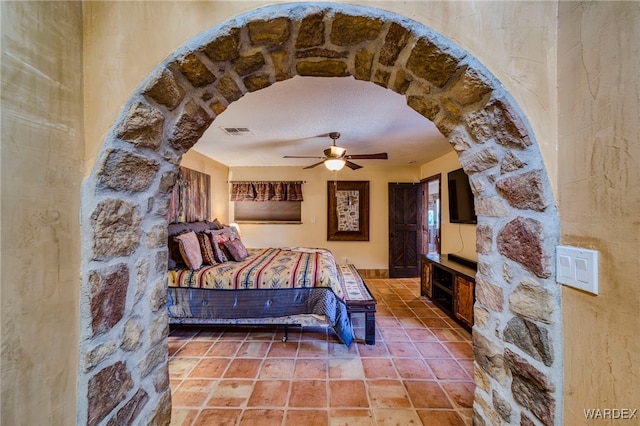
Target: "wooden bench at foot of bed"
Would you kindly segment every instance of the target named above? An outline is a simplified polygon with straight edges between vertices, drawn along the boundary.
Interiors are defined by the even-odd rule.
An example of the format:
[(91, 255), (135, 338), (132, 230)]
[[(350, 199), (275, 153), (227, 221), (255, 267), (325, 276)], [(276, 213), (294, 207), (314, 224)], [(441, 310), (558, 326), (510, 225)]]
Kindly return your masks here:
[(375, 345), (375, 336), (376, 330), (375, 326), (376, 300), (371, 294), (354, 265), (349, 264), (347, 265), (338, 265), (343, 279), (341, 282), (344, 288), (345, 300), (349, 317), (354, 313), (365, 313), (365, 341), (367, 345)]

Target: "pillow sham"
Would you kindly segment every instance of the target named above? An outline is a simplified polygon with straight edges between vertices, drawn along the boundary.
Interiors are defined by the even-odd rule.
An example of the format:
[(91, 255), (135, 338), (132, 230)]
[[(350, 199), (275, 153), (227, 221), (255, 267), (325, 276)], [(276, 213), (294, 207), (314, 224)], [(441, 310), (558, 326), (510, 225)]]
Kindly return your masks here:
[(224, 249), (224, 242), (230, 239), (228, 234), (223, 230), (208, 230), (204, 232), (210, 237), (212, 249), (213, 249), (215, 260), (219, 263), (223, 263), (229, 260), (229, 258), (226, 254)]
[(224, 242), (224, 246), (229, 252), (234, 261), (239, 261), (244, 260), (248, 256), (248, 252), (246, 248), (240, 239), (231, 239)]
[(196, 234), (199, 242), (203, 263), (211, 265), (215, 265), (218, 263), (215, 258), (214, 250), (211, 244), (211, 240), (209, 236), (203, 232)]
[(195, 232), (191, 231), (176, 236), (175, 239), (178, 240), (180, 252), (188, 268), (193, 270), (197, 270), (201, 268), (203, 263), (203, 260), (198, 239)]

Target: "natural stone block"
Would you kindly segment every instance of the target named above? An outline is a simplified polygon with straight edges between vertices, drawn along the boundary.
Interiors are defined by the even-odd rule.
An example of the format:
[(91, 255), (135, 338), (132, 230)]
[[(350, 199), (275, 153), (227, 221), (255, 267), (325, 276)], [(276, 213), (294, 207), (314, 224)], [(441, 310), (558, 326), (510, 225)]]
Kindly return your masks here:
[(467, 68), (455, 82), (451, 86), (449, 90), (449, 95), (460, 105), (465, 106), (479, 102), (488, 94), (492, 91), (491, 86), (486, 77), (473, 68)]
[(248, 33), (251, 43), (255, 46), (261, 46), (274, 47), (281, 46), (290, 38), (290, 21), (286, 18), (283, 17), (265, 21), (253, 21), (248, 23)]
[(471, 142), (467, 135), (462, 132), (458, 131), (453, 131), (449, 136), (449, 142), (453, 147), (454, 150), (459, 153), (463, 152), (469, 149), (471, 145)]
[(179, 70), (190, 82), (195, 87), (204, 87), (216, 81), (216, 77), (194, 53), (188, 55), (178, 62), (177, 65)]
[(162, 141), (162, 133), (164, 121), (164, 117), (160, 111), (142, 102), (137, 102), (132, 104), (127, 112), (125, 117), (116, 129), (116, 136), (121, 139), (131, 143), (136, 146), (147, 148), (155, 149), (159, 148)]
[(210, 111), (214, 113), (217, 117), (219, 115), (226, 110), (226, 105), (224, 104), (219, 100), (212, 101), (209, 107)]
[(442, 97), (440, 101), (444, 110), (457, 118), (459, 118), (461, 114), (461, 109), (454, 101), (447, 97)]
[(169, 375), (168, 366), (164, 365), (157, 369), (155, 373), (153, 378), (153, 382), (154, 388), (157, 393), (162, 393), (169, 389), (170, 384), (170, 380)]
[(531, 145), (532, 143), (524, 124), (510, 105), (499, 99), (493, 99), (483, 110), (467, 115), (466, 120), (467, 127), (469, 131), (479, 143), (483, 143), (492, 138), (499, 144), (513, 148), (523, 149)]
[(481, 254), (488, 254), (491, 250), (493, 239), (493, 227), (486, 225), (478, 225), (476, 229), (476, 251)]
[(221, 77), (216, 85), (216, 88), (223, 97), (230, 103), (231, 103), (241, 98), (244, 94), (235, 81), (231, 76), (227, 75)]
[(141, 325), (133, 318), (130, 318), (125, 324), (123, 332), (121, 347), (123, 349), (126, 351), (132, 351), (138, 348), (141, 344), (141, 338), (143, 330)]
[(245, 86), (249, 92), (254, 92), (261, 89), (268, 87), (272, 84), (269, 75), (263, 74), (261, 75), (254, 75), (244, 78), (243, 82)]
[(155, 253), (155, 264), (156, 266), (155, 271), (158, 273), (162, 273), (167, 271), (168, 263), (168, 250), (160, 250)]
[(166, 315), (158, 315), (153, 322), (149, 330), (149, 340), (150, 346), (154, 346), (158, 343), (166, 339), (169, 333), (169, 325), (168, 320)]
[(502, 266), (502, 276), (506, 282), (510, 283), (513, 278), (513, 271), (511, 267), (508, 263), (504, 263)]
[(340, 51), (322, 48), (313, 48), (296, 52), (296, 58), (300, 59), (309, 58), (337, 59), (345, 59), (349, 57), (350, 52), (345, 50), (346, 51)]
[(530, 364), (527, 360), (506, 348), (504, 356), (506, 362), (513, 375), (511, 388), (515, 401), (530, 411), (545, 425), (554, 425), (555, 403), (555, 399), (551, 394), (555, 389), (549, 378)]
[(176, 80), (175, 76), (170, 70), (165, 68), (160, 72), (152, 77), (143, 92), (146, 96), (152, 99), (156, 102), (167, 107), (170, 111), (174, 109), (183, 101), (185, 95), (185, 91)]
[(441, 47), (424, 38), (420, 38), (416, 43), (407, 61), (406, 68), (416, 76), (424, 79), (436, 86), (441, 88), (457, 73), (460, 61), (467, 55), (462, 51), (457, 51), (452, 48), (442, 50)]
[(117, 412), (115, 416), (111, 418), (107, 424), (107, 426), (132, 425), (137, 423), (136, 420), (138, 416), (149, 400), (149, 396), (144, 389), (140, 388), (128, 402)]
[(162, 193), (170, 193), (173, 189), (178, 178), (178, 173), (174, 171), (170, 171), (163, 174), (160, 180), (159, 191)]
[(504, 302), (503, 289), (490, 283), (483, 278), (477, 276), (476, 281), (476, 297), (478, 302), (491, 310), (498, 312), (502, 312), (504, 308)]
[(157, 161), (122, 150), (111, 150), (108, 151), (97, 175), (98, 187), (105, 187), (119, 191), (135, 192), (139, 192), (147, 190), (156, 174), (159, 169), (159, 165)]
[(549, 324), (553, 324), (553, 318), (554, 308), (552, 296), (548, 291), (530, 279), (525, 279), (519, 283), (513, 292), (509, 297), (509, 307), (511, 311), (521, 316), (537, 321)]
[(162, 308), (166, 306), (167, 298), (166, 281), (163, 281), (156, 283), (151, 291), (150, 301), (151, 303), (151, 308), (153, 312), (155, 312)]
[(382, 65), (391, 66), (394, 64), (402, 50), (407, 44), (410, 34), (406, 29), (396, 23), (392, 23), (389, 28), (384, 43), (379, 52), (379, 61)]
[(242, 56), (235, 59), (232, 62), (234, 69), (239, 76), (245, 76), (250, 74), (260, 69), (265, 65), (265, 61), (264, 57), (261, 52), (258, 51), (250, 55)]
[(505, 422), (510, 423), (511, 416), (512, 410), (511, 404), (507, 401), (494, 389), (492, 392), (492, 398), (493, 406), (496, 411)]
[(391, 87), (396, 93), (401, 94), (405, 94), (409, 88), (411, 83), (413, 80), (410, 74), (409, 74), (402, 69), (398, 69), (395, 74), (395, 78)]
[(295, 44), (296, 49), (303, 49), (323, 45), (324, 43), (325, 25), (324, 23), (325, 13), (317, 13), (305, 17), (301, 22)]
[(389, 84), (390, 74), (389, 72), (384, 70), (379, 69), (375, 72), (374, 76), (371, 81), (376, 84), (382, 87), (387, 88)]
[(367, 49), (361, 49), (356, 52), (354, 62), (354, 77), (359, 80), (369, 81), (373, 64), (374, 53)]
[(146, 235), (146, 246), (150, 249), (154, 248), (158, 248), (166, 246), (167, 242), (167, 228), (166, 224), (154, 226)]
[(480, 406), (484, 415), (483, 417), (489, 419), (489, 424), (493, 426), (494, 425), (501, 425), (501, 421), (499, 415), (494, 409), (492, 404), (485, 400), (484, 396), (476, 392), (474, 399), (474, 405), (476, 404)]
[(474, 325), (475, 325), (481, 328), (486, 328), (489, 322), (490, 314), (488, 310), (476, 304), (474, 306)]
[(491, 388), (491, 381), (489, 377), (486, 372), (475, 363), (474, 364), (474, 382), (477, 388), (481, 389), (487, 393), (489, 393)]
[(168, 345), (166, 341), (164, 341), (156, 346), (148, 352), (138, 365), (139, 369), (140, 377), (144, 378), (157, 366), (163, 363), (166, 363), (168, 355)]
[(93, 249), (95, 258), (102, 259), (111, 257), (128, 256), (139, 246), (141, 235), (141, 231), (140, 227), (141, 219), (137, 211), (137, 207), (130, 203), (117, 199), (105, 199), (98, 203), (95, 210), (91, 216), (91, 222), (93, 230)]
[(475, 202), (474, 205), (475, 211), (478, 216), (493, 217), (507, 217), (509, 213), (509, 210), (504, 200), (498, 197), (492, 197), (480, 196), (475, 198)]
[(126, 300), (127, 290), (129, 282), (129, 270), (126, 264), (120, 264), (116, 266), (100, 272), (94, 270), (89, 277), (89, 282), (91, 287), (90, 300), (92, 324), (92, 331), (94, 335), (103, 333), (108, 331), (123, 318)]
[(547, 206), (544, 195), (542, 180), (542, 175), (540, 170), (535, 170), (518, 175), (506, 177), (496, 181), (496, 188), (503, 196), (512, 207), (520, 209), (528, 209), (536, 211), (544, 211)]
[(543, 242), (544, 226), (539, 222), (530, 218), (517, 217), (506, 225), (499, 232), (497, 237), (498, 249), (501, 254), (510, 259), (516, 262), (537, 276), (543, 278), (548, 278), (551, 274), (549, 267), (549, 259), (545, 256), (543, 248)]
[(478, 366), (503, 385), (506, 385), (508, 378), (508, 370), (502, 353), (503, 353), (502, 349), (495, 343), (476, 330), (472, 333), (473, 345), (474, 359)]
[(383, 24), (383, 20), (361, 16), (354, 16), (338, 13), (334, 17), (331, 30), (330, 39), (332, 43), (338, 46), (353, 46), (365, 41), (375, 40), (379, 34)]
[(440, 110), (440, 106), (434, 99), (421, 97), (413, 95), (407, 97), (407, 105), (428, 119), (433, 120)]
[(521, 415), (520, 426), (536, 426), (536, 423), (525, 414), (526, 413), (521, 412)]
[(290, 61), (290, 56), (288, 52), (284, 49), (274, 50), (270, 54), (272, 64), (273, 62), (274, 73), (276, 81), (283, 81), (288, 79), (292, 77)]
[(320, 61), (301, 61), (296, 66), (297, 74), (302, 76), (325, 77), (344, 77), (350, 75), (346, 63), (338, 60), (324, 60)]
[(500, 170), (501, 174), (512, 172), (520, 169), (524, 167), (526, 163), (522, 161), (515, 155), (509, 151), (505, 155), (500, 162)]
[(233, 60), (239, 56), (240, 40), (240, 29), (236, 28), (229, 29), (229, 34), (221, 36), (211, 42), (204, 47), (203, 51), (210, 60), (216, 62), (220, 62)]
[(148, 420), (144, 423), (150, 425), (168, 426), (171, 422), (171, 392), (168, 390), (162, 395), (158, 404), (156, 408), (153, 412)]
[(498, 158), (492, 149), (483, 149), (473, 153), (466, 153), (460, 156), (459, 160), (465, 171), (469, 174), (480, 172), (490, 169), (498, 164)]
[(473, 413), (472, 418), (472, 424), (475, 426), (487, 426), (487, 424), (481, 413), (478, 411), (476, 405), (474, 405)]
[(187, 102), (177, 120), (168, 143), (175, 149), (181, 151), (186, 151), (192, 147), (200, 138), (209, 126), (213, 120), (209, 115), (199, 104), (192, 100)]
[(138, 302), (144, 293), (146, 288), (146, 284), (150, 270), (150, 266), (149, 262), (145, 259), (139, 259), (136, 263), (136, 273), (137, 279), (136, 292), (134, 298), (134, 303)]
[(504, 338), (506, 342), (512, 343), (538, 361), (542, 361), (547, 366), (551, 366), (553, 362), (553, 355), (552, 344), (549, 338), (547, 330), (538, 326), (532, 322), (518, 317), (514, 317), (508, 322), (504, 332)]
[(439, 131), (447, 138), (460, 124), (459, 120), (450, 115), (444, 114), (435, 120), (434, 123)]
[(84, 367), (84, 371), (87, 372), (93, 369), (97, 365), (115, 352), (116, 348), (116, 344), (113, 342), (108, 342), (100, 345), (91, 350), (86, 354)]
[(88, 413), (87, 424), (91, 426), (99, 424), (104, 419), (105, 415), (109, 413), (121, 402), (125, 399), (127, 393), (132, 389), (134, 384), (130, 373), (122, 361), (118, 362), (105, 368), (99, 372), (89, 380), (87, 393), (88, 399)]

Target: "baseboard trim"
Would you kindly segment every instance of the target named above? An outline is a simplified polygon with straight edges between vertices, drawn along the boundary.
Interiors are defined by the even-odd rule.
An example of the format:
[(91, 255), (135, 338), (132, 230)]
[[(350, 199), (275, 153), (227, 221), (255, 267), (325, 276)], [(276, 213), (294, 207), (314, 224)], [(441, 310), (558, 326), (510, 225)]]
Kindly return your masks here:
[(358, 271), (362, 278), (387, 278), (389, 277), (389, 273), (388, 269), (358, 269)]

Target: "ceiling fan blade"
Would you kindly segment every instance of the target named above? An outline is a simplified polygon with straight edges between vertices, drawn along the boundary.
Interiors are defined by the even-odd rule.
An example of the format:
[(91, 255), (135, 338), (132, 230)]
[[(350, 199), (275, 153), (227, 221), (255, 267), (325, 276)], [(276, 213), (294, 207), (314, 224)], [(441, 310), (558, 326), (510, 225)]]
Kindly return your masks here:
[(320, 165), (324, 163), (324, 159), (323, 161), (313, 164), (309, 166), (304, 167), (303, 169), (310, 169)]
[(323, 159), (326, 157), (316, 156), (283, 156), (283, 158), (308, 158), (319, 159)]
[(345, 163), (346, 166), (353, 170), (355, 170), (364, 167), (347, 160)]
[(346, 158), (351, 159), (388, 159), (388, 154), (386, 153), (379, 153), (375, 154), (365, 154), (347, 155)]

